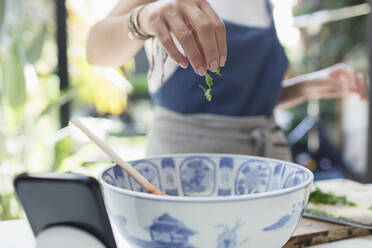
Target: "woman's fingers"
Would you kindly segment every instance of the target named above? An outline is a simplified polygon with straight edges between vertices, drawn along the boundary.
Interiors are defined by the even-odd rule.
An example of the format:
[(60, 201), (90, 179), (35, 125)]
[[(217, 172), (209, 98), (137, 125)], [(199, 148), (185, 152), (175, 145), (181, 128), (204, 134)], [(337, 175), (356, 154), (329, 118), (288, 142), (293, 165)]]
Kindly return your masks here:
[(157, 37), (170, 57), (178, 64), (183, 68), (187, 68), (188, 64), (188, 63), (187, 59), (183, 56), (177, 48), (172, 37), (170, 32), (165, 22), (161, 20), (156, 23), (154, 23), (154, 29)]
[(214, 20), (207, 15), (197, 6), (190, 4), (185, 6), (182, 10), (186, 18), (187, 22), (189, 22), (195, 30), (202, 49), (205, 60), (206, 65), (209, 70), (216, 72), (220, 63), (219, 52), (215, 34), (216, 30), (216, 24)]
[(354, 70), (347, 66), (343, 64), (341, 64), (333, 67), (336, 68), (332, 70), (330, 74), (330, 80), (334, 83), (336, 88), (338, 87), (340, 89), (340, 93), (344, 93), (345, 90), (348, 93), (358, 93), (358, 90), (357, 79), (355, 76)]
[(184, 20), (179, 16), (175, 15), (168, 16), (166, 21), (170, 28), (172, 33), (174, 34), (182, 47), (186, 55), (193, 67), (196, 73), (200, 75), (205, 75), (207, 68), (203, 60), (203, 56), (199, 51), (197, 47), (197, 42), (192, 32), (188, 27)]
[(333, 94), (337, 91), (337, 87), (340, 94), (340, 97), (343, 96), (347, 95), (351, 93), (357, 93), (362, 99), (367, 100), (368, 100), (368, 88), (364, 77), (363, 74), (355, 72), (353, 69), (347, 66), (341, 66), (338, 68), (330, 74), (333, 79), (333, 81), (337, 84), (334, 84), (334, 89), (332, 93)]
[(177, 48), (171, 35), (174, 35), (182, 47), (187, 58), (192, 65), (196, 73), (203, 76), (209, 70), (216, 72), (219, 66), (223, 66), (226, 61), (227, 55), (226, 34), (225, 25), (206, 0), (165, 0), (161, 1), (156, 1), (150, 4), (143, 9), (140, 16), (140, 22), (143, 29), (146, 33), (153, 34), (157, 36), (167, 52), (177, 63), (183, 67), (187, 66), (186, 59)]
[(360, 97), (361, 98), (363, 99), (364, 97), (363, 89), (363, 85), (361, 84), (360, 79), (357, 72), (354, 72), (354, 76), (356, 83), (356, 88), (355, 93), (357, 93)]
[(307, 93), (310, 99), (321, 98), (338, 98), (347, 96), (352, 93), (356, 93), (364, 100), (368, 100), (369, 96), (369, 92), (367, 82), (366, 84), (366, 79), (362, 73), (358, 73), (350, 67), (344, 64), (338, 64), (322, 71), (320, 76), (314, 80), (310, 80), (307, 84)]
[(226, 32), (226, 30), (225, 25), (221, 19), (207, 1), (203, 1), (203, 2), (199, 4), (200, 9), (214, 22), (215, 26), (215, 35), (217, 43), (219, 54), (219, 66), (224, 66), (226, 62), (227, 56)]
[(365, 76), (361, 73), (355, 73), (356, 75), (357, 81), (359, 92), (360, 97), (364, 100), (368, 100), (369, 97), (368, 86), (367, 87)]
[(350, 91), (347, 85), (339, 82), (335, 82), (337, 83), (331, 83), (319, 89), (321, 93), (320, 92), (321, 98), (331, 99), (329, 98), (338, 98), (343, 97), (349, 94), (350, 92)]

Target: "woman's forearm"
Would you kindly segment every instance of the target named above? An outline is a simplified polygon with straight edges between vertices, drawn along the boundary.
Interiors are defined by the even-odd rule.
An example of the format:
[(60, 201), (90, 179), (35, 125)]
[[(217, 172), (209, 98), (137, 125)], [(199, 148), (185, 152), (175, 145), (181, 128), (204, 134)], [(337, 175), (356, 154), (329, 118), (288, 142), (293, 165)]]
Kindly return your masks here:
[(276, 107), (278, 109), (288, 109), (294, 107), (303, 103), (308, 100), (305, 91), (306, 82), (301, 82), (284, 87), (279, 102)]
[(313, 80), (318, 77), (317, 76), (317, 72), (313, 73), (302, 75), (286, 80), (285, 79), (282, 83), (283, 90), (279, 101), (276, 107), (278, 109), (288, 109), (294, 107), (303, 103), (308, 100), (306, 89), (309, 81)]
[(281, 97), (276, 107), (278, 109), (288, 109), (299, 105), (303, 103), (312, 98), (311, 95), (311, 90), (317, 92), (316, 86), (323, 83), (322, 79), (326, 77), (328, 73), (329, 73), (327, 69), (317, 71), (302, 75), (286, 80), (282, 82), (283, 89)]
[(121, 66), (138, 52), (144, 43), (142, 40), (130, 40), (128, 36), (129, 30), (127, 21), (129, 13), (135, 7), (146, 3), (153, 2), (153, 0), (121, 0), (110, 14), (103, 20), (97, 23), (90, 31), (87, 41), (87, 58), (90, 64), (105, 66)]
[(318, 71), (300, 76), (287, 80), (282, 83), (283, 87), (283, 91), (279, 102), (276, 108), (283, 109), (291, 108), (308, 100), (317, 99), (326, 99), (343, 97), (355, 93), (360, 95), (361, 99), (368, 100), (368, 89), (365, 78), (364, 76), (345, 64), (338, 64), (328, 68)]
[[(106, 19), (98, 23), (91, 31), (88, 39), (87, 54), (89, 62), (100, 65), (115, 66), (121, 65), (135, 54), (143, 45), (143, 41), (131, 41), (128, 37), (129, 30), (127, 21), (129, 12), (136, 6), (148, 3), (138, 14), (139, 25), (142, 32), (150, 36), (154, 36), (161, 43), (162, 47), (172, 60), (180, 66), (186, 69), (190, 63), (195, 71), (199, 75), (204, 76), (207, 70), (217, 72), (219, 66), (224, 66), (227, 58), (226, 29), (224, 23), (209, 3), (205, 0), (182, 1), (178, 0), (121, 0), (118, 4)], [(176, 40), (182, 48), (177, 47)]]

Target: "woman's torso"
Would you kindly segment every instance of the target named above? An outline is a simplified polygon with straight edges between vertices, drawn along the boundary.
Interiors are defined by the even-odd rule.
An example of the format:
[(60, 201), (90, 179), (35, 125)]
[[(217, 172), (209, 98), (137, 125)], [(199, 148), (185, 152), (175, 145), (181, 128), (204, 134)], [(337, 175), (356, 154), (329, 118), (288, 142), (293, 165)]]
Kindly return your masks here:
[(204, 78), (197, 75), (190, 66), (186, 69), (177, 66), (166, 54), (157, 39), (146, 42), (146, 49), (151, 67), (149, 73), (149, 87), (151, 95), (156, 105), (184, 114), (202, 113), (233, 116), (248, 116), (267, 115), (271, 114), (281, 94), (281, 82), (286, 71), (288, 63), (284, 51), (277, 38), (272, 18), (271, 9), (266, 0), (210, 0), (211, 5), (225, 22), (227, 34), (228, 57), (225, 66), (221, 69), (222, 77), (214, 76), (214, 84), (212, 90), (213, 101), (208, 102), (199, 86), (204, 84)]

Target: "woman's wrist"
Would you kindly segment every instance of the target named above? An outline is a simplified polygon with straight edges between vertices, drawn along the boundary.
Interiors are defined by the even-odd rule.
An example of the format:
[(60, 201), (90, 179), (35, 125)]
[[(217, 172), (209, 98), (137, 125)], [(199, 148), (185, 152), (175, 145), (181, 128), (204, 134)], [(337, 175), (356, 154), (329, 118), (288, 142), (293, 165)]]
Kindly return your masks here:
[[(185, 68), (190, 63), (197, 74), (204, 76), (207, 70), (215, 72), (218, 70), (218, 65), (223, 66), (226, 60), (227, 55), (226, 32), (225, 24), (212, 7), (208, 1), (202, 0), (183, 1), (175, 0), (160, 0), (156, 1), (146, 0), (151, 3), (142, 9), (138, 16), (138, 24), (143, 32), (157, 37), (159, 42), (164, 50), (175, 63)], [(183, 48), (181, 49), (178, 45), (178, 44)]]
[(142, 25), (140, 24), (142, 23), (144, 23), (140, 21), (140, 16), (142, 12), (147, 6), (149, 4), (145, 4), (137, 8), (135, 13), (134, 22), (137, 29), (139, 33), (146, 37), (150, 37), (150, 38), (154, 36), (155, 35), (150, 34), (144, 30)]
[(142, 11), (146, 6), (147, 5), (144, 5), (137, 7), (130, 12), (128, 18), (128, 25), (129, 31), (128, 35), (131, 40), (134, 40), (135, 38), (141, 40), (146, 40), (153, 37), (153, 35), (151, 35), (146, 32), (141, 28), (140, 19), (140, 14)]
[(324, 82), (324, 75), (323, 71), (319, 71), (311, 73), (302, 75), (301, 75), (285, 81), (283, 83), (284, 90), (286, 88), (292, 92), (296, 92), (297, 97), (303, 99), (303, 101), (307, 101), (316, 98), (316, 93), (317, 87), (315, 86), (321, 86)]
[(141, 31), (149, 35), (155, 36), (155, 34), (150, 28), (148, 24), (148, 10), (151, 4), (151, 3), (149, 4), (145, 4), (147, 5), (142, 6), (141, 11), (139, 11), (138, 16), (138, 21)]
[(305, 97), (306, 101), (313, 100), (321, 98), (319, 94), (321, 93), (319, 91), (324, 87), (321, 85), (325, 85), (326, 83), (326, 78), (322, 77), (316, 77), (318, 78), (313, 78), (304, 82), (300, 84), (300, 88), (301, 94)]
[(311, 81), (313, 81), (313, 79), (309, 80), (307, 80), (297, 84), (296, 87), (296, 91), (300, 93), (299, 94), (304, 102), (309, 101), (311, 97), (310, 96), (311, 94), (309, 90), (310, 89), (309, 85), (311, 85)]
[(284, 87), (282, 93), (281, 97), (277, 106), (278, 109), (288, 109), (296, 106), (301, 104), (305, 102), (309, 99), (308, 96), (308, 83), (306, 82), (301, 82)]

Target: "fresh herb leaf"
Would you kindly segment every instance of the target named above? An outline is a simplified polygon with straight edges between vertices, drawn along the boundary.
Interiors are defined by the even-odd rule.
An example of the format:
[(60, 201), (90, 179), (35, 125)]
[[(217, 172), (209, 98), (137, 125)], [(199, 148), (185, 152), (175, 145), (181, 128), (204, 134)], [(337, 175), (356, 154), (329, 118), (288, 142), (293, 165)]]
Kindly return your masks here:
[[(201, 85), (198, 86), (203, 89), (204, 93), (205, 98), (206, 96), (207, 101), (211, 102), (212, 98), (211, 92), (213, 84), (213, 77), (207, 72), (205, 76), (205, 81), (208, 88), (206, 88)], [(220, 72), (220, 68), (218, 67), (216, 74), (220, 76), (222, 76), (222, 74)]]
[(207, 101), (211, 102), (212, 98), (211, 92), (211, 88), (205, 89), (207, 88), (205, 88), (201, 85), (198, 86), (204, 91), (204, 96), (206, 97)]
[(315, 215), (324, 216), (333, 216), (331, 215), (326, 213), (326, 212), (319, 210), (310, 208), (306, 208), (305, 211), (307, 213)]
[(211, 89), (209, 89), (204, 93), (206, 94), (204, 94), (207, 100), (207, 101), (211, 102), (212, 98), (211, 91)]
[(222, 74), (220, 72), (220, 68), (219, 66), (216, 73), (218, 76), (222, 76)]
[(212, 87), (213, 85), (213, 80), (212, 75), (211, 77), (209, 73), (206, 73), (205, 78), (206, 83), (208, 87)]
[(201, 85), (199, 83), (199, 87), (205, 92), (208, 90), (206, 89)]
[(347, 196), (338, 196), (332, 193), (326, 193), (321, 190), (322, 189), (316, 188), (316, 190), (310, 194), (309, 200), (311, 203), (318, 204), (320, 203), (329, 205), (342, 206), (349, 206), (353, 207), (358, 205), (357, 204), (353, 202), (348, 201), (346, 197)]
[(341, 220), (350, 221), (354, 221), (352, 219), (341, 216), (337, 216), (339, 217), (335, 217)]
[(309, 208), (307, 208), (306, 207), (305, 212), (313, 215), (322, 216), (332, 217), (335, 218), (348, 221), (351, 221), (351, 219), (341, 216), (335, 216), (331, 214), (329, 214), (323, 211)]

